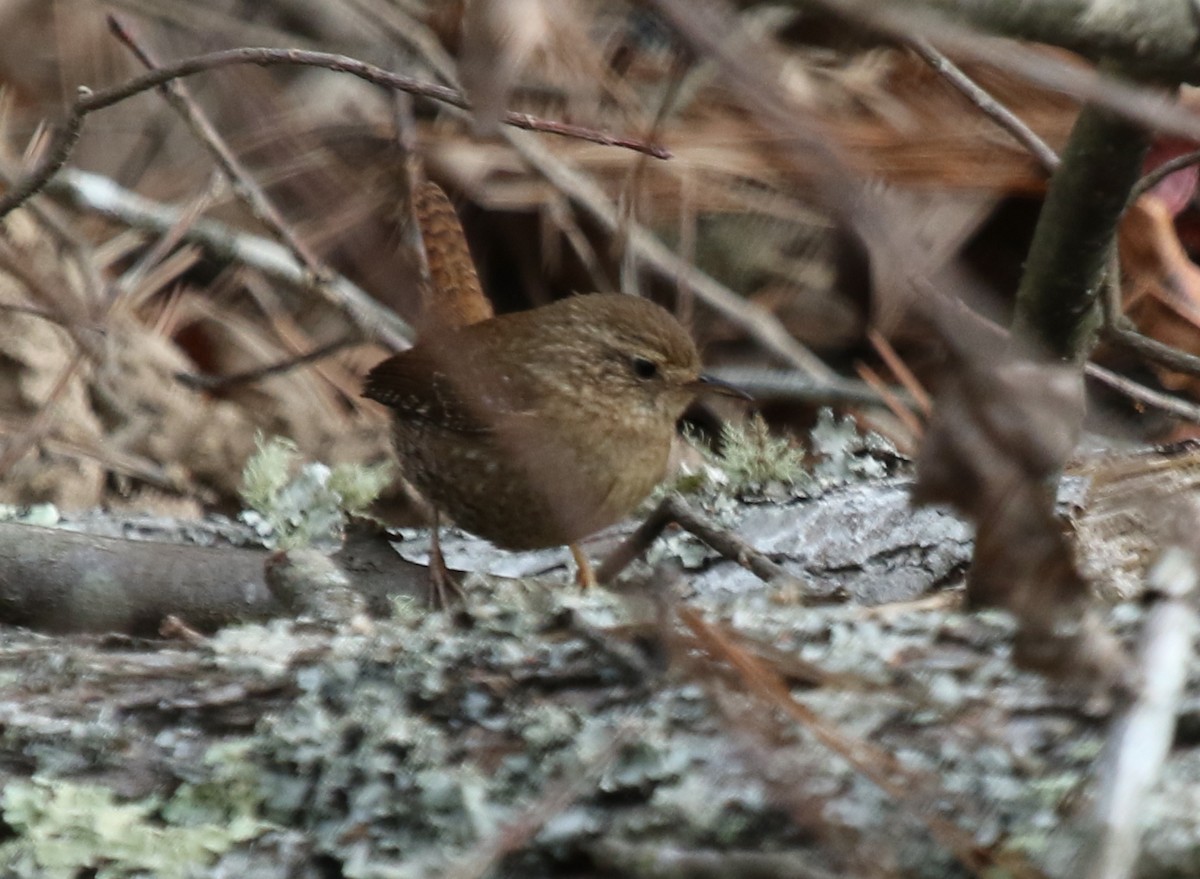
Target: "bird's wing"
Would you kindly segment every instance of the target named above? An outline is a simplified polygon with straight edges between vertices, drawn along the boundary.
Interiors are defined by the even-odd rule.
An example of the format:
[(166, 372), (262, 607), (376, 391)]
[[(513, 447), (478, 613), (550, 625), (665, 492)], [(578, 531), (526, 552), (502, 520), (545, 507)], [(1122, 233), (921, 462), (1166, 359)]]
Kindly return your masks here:
[(378, 364), (366, 377), (363, 394), (391, 408), (404, 420), (422, 421), (441, 429), (465, 433), (485, 433), (494, 431), (502, 422), (537, 408), (528, 382), (517, 381), (509, 371), (488, 362), (487, 351), (481, 349), (472, 333), (453, 333), (436, 342), (425, 341)]

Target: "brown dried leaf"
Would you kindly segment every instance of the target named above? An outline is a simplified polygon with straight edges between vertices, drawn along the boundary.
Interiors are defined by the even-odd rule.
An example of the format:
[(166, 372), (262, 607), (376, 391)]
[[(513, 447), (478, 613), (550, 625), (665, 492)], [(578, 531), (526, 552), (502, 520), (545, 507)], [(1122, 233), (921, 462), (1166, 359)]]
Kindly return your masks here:
[[(26, 211), (17, 211), (3, 224), (13, 271), (0, 271), (0, 303), (45, 311), (46, 318), (30, 313), (0, 311), (0, 446), (3, 471), (0, 475), (0, 501), (21, 504), (49, 502), (69, 509), (97, 505), (104, 490), (104, 467), (94, 458), (64, 450), (72, 448), (94, 449), (101, 442), (102, 430), (88, 398), (89, 363), (79, 360), (79, 350), (70, 332), (54, 322), (81, 311), (83, 291), (40, 224)], [(95, 334), (95, 327), (73, 325), (76, 334)]]
[[(1124, 306), (1126, 314), (1143, 334), (1188, 353), (1200, 354), (1200, 271), (1180, 243), (1169, 204), (1151, 193), (1139, 199), (1127, 212), (1120, 229), (1120, 255), (1126, 278), (1124, 286)], [(1162, 384), (1172, 390), (1200, 398), (1200, 379), (1176, 372), (1157, 364), (1150, 364)]]

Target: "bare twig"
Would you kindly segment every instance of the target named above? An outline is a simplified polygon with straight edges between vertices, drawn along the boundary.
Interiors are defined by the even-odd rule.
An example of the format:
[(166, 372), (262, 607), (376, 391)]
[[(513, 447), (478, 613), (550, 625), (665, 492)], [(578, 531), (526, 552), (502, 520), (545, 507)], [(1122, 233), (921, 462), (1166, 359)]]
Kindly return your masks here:
[(425, 178), (425, 171), (417, 141), (417, 133), (411, 98), (406, 94), (397, 91), (394, 102), (395, 144), (403, 160), (406, 194), (401, 232), (404, 246), (415, 262), (418, 275), (418, 288), (421, 296), (423, 308), (428, 308), (433, 284), (423, 232), (416, 214), (416, 196)]
[(593, 290), (599, 292), (612, 292), (615, 288), (602, 266), (595, 248), (581, 227), (567, 199), (560, 194), (556, 194), (543, 206), (542, 222), (552, 222), (563, 236), (575, 253), (588, 275)]
[(1085, 374), (1103, 383), (1138, 402), (1161, 410), (1178, 417), (1194, 423), (1200, 423), (1200, 406), (1176, 397), (1153, 390), (1093, 363), (1086, 363)]
[(196, 390), (225, 390), (231, 387), (256, 382), (272, 376), (288, 372), (301, 366), (323, 359), (345, 348), (360, 344), (361, 340), (356, 337), (343, 337), (304, 354), (262, 367), (222, 376), (211, 376), (192, 373), (176, 373), (175, 378), (183, 384)]
[(163, 620), (159, 627), (158, 634), (162, 638), (170, 640), (178, 640), (191, 647), (200, 647), (206, 644), (209, 639), (204, 635), (191, 627), (178, 616), (174, 614), (168, 614)]
[[(627, 247), (642, 264), (673, 285), (687, 287), (709, 306), (746, 330), (749, 335), (785, 362), (817, 380), (830, 383), (838, 381), (839, 377), (812, 352), (793, 337), (774, 315), (740, 296), (673, 252), (641, 225), (631, 221), (623, 224), (620, 210), (593, 181), (561, 160), (534, 139), (519, 132), (504, 132), (508, 140), (527, 162), (570, 200), (615, 236), (623, 231), (628, 236)], [(453, 66), (437, 46), (424, 38), (425, 34), (418, 28), (406, 36), (414, 47), (420, 50), (438, 73), (451, 81), (454, 76)]]
[[(835, 375), (830, 380), (816, 379), (798, 371), (756, 367), (724, 366), (706, 370), (713, 376), (741, 388), (756, 399), (773, 398), (810, 404), (888, 407), (888, 403), (875, 390), (862, 381)], [(903, 391), (894, 388), (891, 392), (907, 405), (917, 405), (912, 396)]]
[(1118, 243), (1119, 237), (1110, 246), (1107, 269), (1101, 294), (1102, 312), (1104, 320), (1103, 330), (1107, 331), (1120, 329), (1126, 321), (1123, 312), (1123, 300), (1122, 289), (1123, 285)]
[(1110, 254), (1102, 298), (1104, 322), (1102, 329), (1102, 337), (1110, 343), (1127, 349), (1151, 361), (1181, 373), (1200, 377), (1200, 357), (1186, 352), (1140, 333), (1124, 315), (1122, 307), (1122, 286), (1119, 256), (1114, 245)]
[[(65, 197), (82, 208), (108, 216), (128, 226), (160, 233), (172, 228), (180, 219), (179, 211), (124, 189), (105, 177), (73, 169), (66, 169), (46, 185), (49, 193)], [(308, 287), (313, 278), (286, 248), (268, 239), (243, 233), (219, 222), (206, 219), (197, 222), (186, 231), (185, 239), (201, 244), (216, 256), (245, 264), (269, 276), (303, 287)], [(330, 296), (370, 335), (397, 349), (408, 347), (414, 332), (408, 324), (346, 278), (336, 275), (319, 288)]]
[[(94, 305), (104, 300), (105, 282), (101, 279), (100, 268), (96, 263), (93, 245), (62, 216), (62, 212), (50, 204), (29, 205), (30, 210), (47, 229), (60, 240), (76, 265), (86, 288), (88, 301)], [(19, 174), (11, 167), (8, 156), (0, 156), (0, 180), (7, 188)]]
[[(675, 612), (679, 619), (694, 635), (699, 646), (712, 660), (729, 665), (739, 678), (740, 691), (788, 717), (811, 734), (816, 740), (846, 761), (859, 773), (899, 803), (907, 804), (933, 837), (973, 872), (980, 874), (997, 865), (997, 856), (978, 845), (972, 836), (931, 808), (921, 808), (923, 801), (934, 802), (944, 795), (935, 776), (911, 770), (891, 753), (840, 728), (794, 698), (783, 680), (769, 667), (732, 640), (724, 631), (708, 623), (692, 608), (677, 603)], [(1027, 876), (1037, 875), (1015, 854), (1004, 866), (1014, 875)]]
[[(273, 284), (257, 273), (242, 273), (241, 281), (247, 293), (253, 300), (265, 319), (267, 328), (283, 348), (283, 357), (300, 357), (330, 340), (322, 338), (319, 342), (296, 321)], [(359, 411), (367, 404), (361, 397), (361, 376), (337, 359), (317, 359), (312, 362), (313, 370), (324, 382), (309, 385), (315, 402), (325, 411), (328, 418), (334, 420), (345, 416), (343, 402)], [(349, 330), (345, 335), (361, 343), (366, 340), (354, 330)], [(326, 384), (341, 394), (341, 402), (330, 395)], [(210, 311), (212, 305), (202, 305), (201, 310)]]
[[(639, 261), (634, 250), (627, 246), (630, 224), (636, 222), (637, 199), (646, 170), (647, 157), (642, 155), (635, 158), (621, 189), (619, 224), (614, 236), (615, 240), (621, 244), (621, 261), (620, 265), (621, 289), (629, 293), (639, 293), (637, 265)], [(675, 105), (691, 61), (683, 52), (676, 51), (667, 79), (667, 85), (660, 100), (649, 130), (649, 138), (656, 139)], [(681, 289), (688, 289), (680, 282), (676, 285)], [(693, 260), (687, 259), (686, 264), (694, 264)]]
[(985, 114), (1010, 134), (1032, 154), (1047, 172), (1051, 173), (1057, 169), (1060, 159), (1052, 148), (1017, 116), (973, 80), (953, 62), (924, 39), (917, 38), (907, 41), (910, 47), (952, 86), (961, 93)]
[(866, 363), (859, 361), (855, 364), (859, 375), (868, 386), (874, 389), (892, 414), (907, 432), (903, 445), (910, 449), (917, 447), (924, 431), (921, 421), (914, 412), (893, 393), (879, 374)]
[(797, 579), (782, 567), (735, 535), (708, 522), (694, 512), (678, 497), (670, 494), (658, 505), (637, 530), (609, 555), (596, 573), (597, 582), (609, 582), (645, 551), (670, 524), (677, 524), (707, 544), (719, 553), (745, 567), (765, 582), (783, 583)]
[[(1015, 40), (981, 36), (977, 30), (951, 22), (936, 10), (916, 7), (916, 2), (877, 3), (870, 0), (802, 0), (807, 5), (816, 4), (834, 13), (903, 41), (919, 36), (945, 51), (1008, 71), (1045, 88), (1070, 95), (1079, 101), (1105, 108), (1126, 119), (1150, 129), (1200, 141), (1200, 115), (1149, 87), (1131, 85), (1127, 80), (1053, 56), (1040, 47), (1021, 44)], [(982, 9), (992, 7), (1004, 15), (1011, 8), (1008, 4), (969, 3), (959, 5)], [(1029, 4), (1030, 11), (1040, 9), (1042, 4)], [(1078, 17), (1064, 16), (1074, 22)]]
[[(248, 47), (221, 51), (182, 60), (134, 78), (123, 84), (95, 91), (82, 86), (61, 127), (54, 134), (40, 164), (0, 198), (0, 219), (42, 189), (64, 166), (80, 137), (84, 120), (90, 114), (172, 81), (207, 71), (238, 65), (316, 67), (349, 74), (377, 85), (398, 90), (463, 109), (469, 109), (469, 101), (457, 90), (396, 74), (379, 67), (342, 55), (301, 50)], [(580, 126), (535, 117), (528, 114), (508, 112), (502, 116), (503, 123), (517, 128), (554, 134), (647, 153), (658, 158), (670, 158), (670, 153), (663, 147)]]
[(156, 241), (140, 255), (130, 268), (121, 275), (114, 285), (120, 295), (129, 296), (136, 302), (140, 297), (132, 295), (139, 289), (152, 291), (154, 287), (146, 283), (147, 276), (156, 266), (160, 265), (183, 240), (187, 232), (226, 190), (226, 183), (214, 173), (207, 187), (192, 197), (179, 209), (177, 221), (161, 233)]
[(1111, 325), (1104, 328), (1103, 335), (1106, 340), (1136, 353), (1147, 359), (1178, 372), (1200, 377), (1200, 357), (1180, 350), (1129, 328), (1118, 325)]
[(1131, 204), (1167, 177), (1174, 173), (1194, 164), (1200, 163), (1200, 150), (1196, 150), (1181, 155), (1167, 161), (1152, 170), (1139, 179), (1131, 190), (1128, 203)]
[[(223, 139), (194, 99), (186, 85), (177, 79), (162, 84), (160, 90), (169, 105), (179, 113), (211, 155), (234, 189), (235, 194), (248, 206), (253, 215), (277, 237), (318, 279), (327, 280), (331, 272), (296, 234)], [(126, 45), (149, 71), (162, 70), (162, 65), (149, 49), (138, 41), (128, 27), (114, 15), (109, 14), (107, 18), (109, 29), (119, 41)]]
[(1102, 309), (1097, 296), (1106, 276), (1110, 253), (1130, 189), (1138, 179), (1149, 144), (1150, 133), (1094, 105), (1085, 105), (1077, 116), (1064, 151), (1062, 172), (1054, 176), (1040, 210), (1017, 292), (1012, 326), (1017, 335), (1042, 347), (1047, 355), (1080, 361), (1088, 357), (1101, 323)]
[(867, 335), (869, 341), (895, 377), (912, 397), (917, 408), (927, 417), (932, 411), (932, 400), (915, 375), (904, 362), (886, 337), (876, 329), (869, 329)]
[(1178, 546), (1167, 547), (1149, 573), (1148, 584), (1153, 602), (1144, 625), (1139, 663), (1142, 682), (1137, 698), (1114, 719), (1110, 736), (1100, 760), (1100, 782), (1097, 800), (1090, 819), (1094, 827), (1085, 835), (1091, 844), (1076, 874), (1081, 879), (1125, 879), (1132, 874), (1137, 855), (1146, 797), (1156, 782), (1173, 739), (1179, 705), (1184, 688), (1197, 620), (1192, 600), (1199, 576), (1194, 555)]

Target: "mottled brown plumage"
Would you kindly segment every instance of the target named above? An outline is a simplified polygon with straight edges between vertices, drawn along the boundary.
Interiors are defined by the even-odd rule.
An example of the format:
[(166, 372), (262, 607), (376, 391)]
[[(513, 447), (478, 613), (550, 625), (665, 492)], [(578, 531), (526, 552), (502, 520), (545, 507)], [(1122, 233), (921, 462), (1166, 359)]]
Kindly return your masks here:
[(667, 311), (643, 299), (619, 294), (590, 294), (436, 333), (378, 365), (367, 378), (364, 394), (394, 409), (395, 444), (405, 475), (428, 500), (462, 527), (508, 549), (528, 549), (573, 543), (627, 516), (665, 475), (676, 422), (702, 385), (698, 352), (684, 328)]

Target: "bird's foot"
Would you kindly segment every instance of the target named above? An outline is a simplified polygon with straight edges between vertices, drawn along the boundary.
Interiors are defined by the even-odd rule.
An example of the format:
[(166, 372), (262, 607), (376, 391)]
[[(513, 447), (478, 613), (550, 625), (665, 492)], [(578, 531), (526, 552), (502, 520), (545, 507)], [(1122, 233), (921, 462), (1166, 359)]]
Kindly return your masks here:
[(597, 587), (597, 579), (593, 568), (588, 558), (578, 544), (571, 543), (569, 547), (577, 566), (575, 579), (578, 586), (585, 591)]
[(466, 597), (462, 586), (447, 567), (440, 547), (439, 530), (436, 523), (432, 531), (429, 564), (428, 601), (434, 610), (445, 610), (455, 603), (465, 603)]

